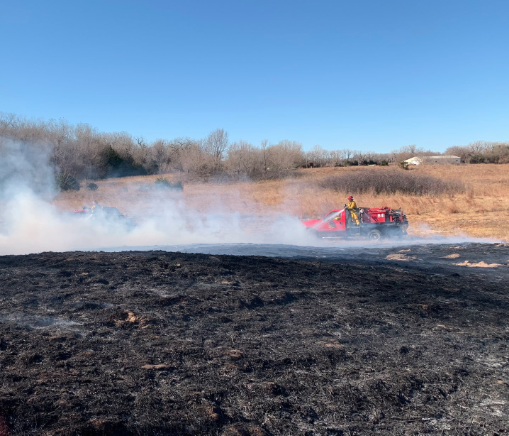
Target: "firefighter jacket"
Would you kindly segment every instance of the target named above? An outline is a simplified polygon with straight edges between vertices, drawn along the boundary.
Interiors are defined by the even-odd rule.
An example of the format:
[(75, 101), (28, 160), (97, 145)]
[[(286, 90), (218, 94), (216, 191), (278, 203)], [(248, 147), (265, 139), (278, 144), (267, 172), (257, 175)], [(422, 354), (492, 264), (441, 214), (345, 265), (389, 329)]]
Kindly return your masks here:
[(347, 207), (349, 210), (356, 209), (357, 209), (357, 207), (356, 202), (352, 200), (348, 203)]

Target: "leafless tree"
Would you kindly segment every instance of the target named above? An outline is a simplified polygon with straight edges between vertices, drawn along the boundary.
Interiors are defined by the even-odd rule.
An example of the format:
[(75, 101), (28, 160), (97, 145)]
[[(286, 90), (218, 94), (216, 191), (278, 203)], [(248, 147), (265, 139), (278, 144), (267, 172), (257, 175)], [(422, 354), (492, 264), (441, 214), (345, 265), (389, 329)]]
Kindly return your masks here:
[(329, 152), (325, 150), (319, 145), (315, 145), (306, 155), (306, 163), (312, 164), (315, 167), (321, 167), (330, 164), (330, 159)]
[(228, 172), (233, 175), (242, 176), (258, 177), (264, 171), (264, 167), (262, 150), (255, 147), (246, 141), (241, 140), (230, 145), (228, 149), (225, 165)]
[(215, 169), (217, 170), (220, 168), (224, 155), (225, 151), (227, 150), (229, 141), (228, 134), (224, 129), (217, 129), (210, 133), (203, 143), (203, 149), (208, 155), (212, 156)]
[(269, 161), (269, 155), (268, 150), (269, 146), (269, 142), (267, 139), (263, 139), (265, 140), (262, 140), (260, 148), (261, 148), (261, 153), (263, 165), (263, 171), (267, 173)]
[(210, 176), (213, 172), (214, 161), (211, 155), (204, 152), (203, 148), (199, 142), (189, 143), (183, 150), (181, 150), (179, 159), (182, 170), (188, 174), (195, 174), (201, 176)]
[(302, 145), (294, 141), (282, 140), (278, 144), (268, 147), (268, 153), (269, 169), (274, 172), (279, 173), (291, 170), (300, 166), (305, 162), (305, 159), (302, 150)]

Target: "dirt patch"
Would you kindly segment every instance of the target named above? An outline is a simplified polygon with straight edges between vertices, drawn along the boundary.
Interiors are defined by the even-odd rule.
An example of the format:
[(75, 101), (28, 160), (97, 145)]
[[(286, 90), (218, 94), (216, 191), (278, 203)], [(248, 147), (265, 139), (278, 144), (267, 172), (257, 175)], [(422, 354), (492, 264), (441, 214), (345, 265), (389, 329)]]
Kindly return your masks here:
[[(245, 435), (494, 434), (506, 431), (509, 393), (507, 312), (509, 308), (509, 286), (501, 267), (490, 272), (454, 266), (443, 258), (449, 247), (411, 247), (409, 254), (442, 263), (425, 268), (421, 263), (384, 260), (392, 253), (387, 249), (363, 250), (364, 261), (347, 252), (341, 260), (287, 260), (272, 258), (154, 252), (44, 254), (0, 257), (0, 430), (11, 435)], [(464, 249), (468, 256), (508, 256), (508, 247), (471, 246)]]
[(457, 253), (452, 253), (454, 254), (450, 254), (442, 257), (445, 259), (456, 259), (460, 257), (461, 257), (461, 255)]
[(414, 260), (418, 257), (414, 256), (411, 256), (399, 253), (393, 253), (395, 254), (390, 254), (385, 257), (386, 260), (405, 261), (409, 261)]
[(454, 265), (461, 266), (471, 267), (482, 268), (496, 268), (502, 266), (502, 264), (496, 263), (486, 263), (485, 261), (475, 262), (471, 262), (467, 260), (461, 263), (457, 263)]

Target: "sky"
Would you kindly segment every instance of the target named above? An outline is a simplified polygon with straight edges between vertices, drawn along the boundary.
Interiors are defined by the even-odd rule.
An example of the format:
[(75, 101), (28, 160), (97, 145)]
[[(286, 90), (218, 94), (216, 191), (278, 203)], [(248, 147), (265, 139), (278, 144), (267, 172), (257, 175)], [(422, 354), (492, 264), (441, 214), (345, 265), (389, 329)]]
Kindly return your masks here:
[(0, 111), (38, 120), (65, 119), (71, 124), (86, 123), (104, 132), (127, 132), (150, 141), (180, 137), (202, 138), (219, 127), (228, 131), (231, 141), (245, 140), (257, 145), (266, 138), (273, 144), (285, 139), (301, 142), (307, 151), (317, 144), (326, 149), (350, 149), (386, 152), (411, 144), (436, 151), (478, 140), (509, 141), (509, 1), (312, 0), (190, 0), (186, 1), (134, 0), (3, 0), (0, 11)]

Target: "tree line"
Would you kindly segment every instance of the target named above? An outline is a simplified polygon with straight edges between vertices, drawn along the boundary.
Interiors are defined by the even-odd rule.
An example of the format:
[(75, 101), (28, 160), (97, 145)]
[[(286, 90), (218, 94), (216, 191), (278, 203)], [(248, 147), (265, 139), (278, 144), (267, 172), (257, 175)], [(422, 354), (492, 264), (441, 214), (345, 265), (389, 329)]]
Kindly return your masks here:
[(474, 164), (479, 163), (499, 163), (497, 164), (509, 163), (509, 142), (475, 141), (466, 146), (454, 146), (447, 149), (445, 153), (458, 156), (461, 158), (461, 162)]
[(64, 120), (54, 121), (31, 120), (11, 114), (0, 114), (0, 138), (8, 138), (30, 144), (35, 147), (51, 148), (51, 162), (61, 174), (78, 180), (139, 175), (160, 174), (179, 172), (190, 177), (208, 177), (225, 175), (232, 177), (276, 177), (300, 166), (304, 160), (302, 145), (296, 142), (285, 140), (274, 145), (264, 140), (259, 148), (245, 141), (230, 142), (228, 134), (224, 129), (217, 129), (203, 139), (179, 138), (168, 140), (160, 139), (150, 143), (139, 137), (134, 137), (125, 132), (115, 133), (100, 132), (87, 124), (72, 125)]
[[(72, 125), (63, 120), (55, 121), (30, 120), (13, 114), (0, 114), (0, 136), (32, 144), (51, 148), (51, 161), (62, 175), (78, 180), (178, 172), (189, 177), (208, 178), (213, 177), (241, 178), (246, 177), (257, 179), (283, 177), (299, 167), (311, 167), (365, 165), (387, 165), (392, 162), (399, 162), (410, 157), (441, 154), (410, 145), (388, 153), (365, 152), (348, 149), (326, 150), (318, 145), (306, 153), (299, 142), (286, 140), (271, 145), (266, 139), (258, 146), (242, 140), (230, 143), (228, 133), (223, 129), (217, 129), (203, 139), (177, 138), (169, 140), (161, 139), (149, 143), (140, 137), (134, 137), (125, 132), (115, 133), (100, 132), (87, 124)], [(459, 155), (465, 163), (493, 162), (498, 163), (509, 162), (509, 144), (478, 141), (467, 146), (450, 147), (445, 153)]]

